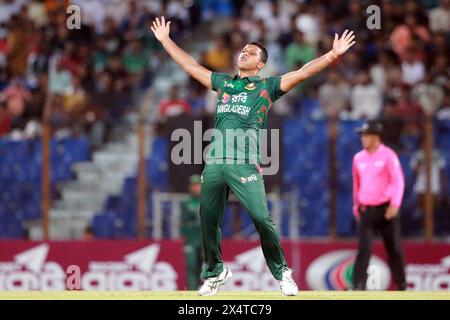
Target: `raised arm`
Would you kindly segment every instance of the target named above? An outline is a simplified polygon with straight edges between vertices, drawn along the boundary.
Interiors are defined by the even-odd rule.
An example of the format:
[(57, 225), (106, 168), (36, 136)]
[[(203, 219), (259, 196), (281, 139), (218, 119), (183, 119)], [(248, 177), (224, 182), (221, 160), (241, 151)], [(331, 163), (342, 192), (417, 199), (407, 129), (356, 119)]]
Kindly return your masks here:
[(296, 71), (290, 72), (282, 76), (281, 79), (280, 88), (285, 92), (287, 92), (306, 79), (314, 75), (324, 69), (341, 55), (346, 52), (349, 48), (355, 44), (354, 38), (353, 31), (348, 32), (346, 29), (340, 39), (336, 33), (335, 36), (332, 50), (318, 58), (313, 60), (306, 64), (300, 69)]
[(175, 62), (181, 66), (188, 74), (208, 88), (212, 90), (211, 77), (212, 71), (209, 70), (202, 66), (198, 64), (194, 58), (183, 50), (176, 44), (171, 40), (169, 36), (170, 30), (170, 21), (166, 22), (164, 17), (161, 17), (161, 21), (158, 17), (153, 21), (151, 28), (156, 37), (158, 41), (160, 41), (164, 48)]

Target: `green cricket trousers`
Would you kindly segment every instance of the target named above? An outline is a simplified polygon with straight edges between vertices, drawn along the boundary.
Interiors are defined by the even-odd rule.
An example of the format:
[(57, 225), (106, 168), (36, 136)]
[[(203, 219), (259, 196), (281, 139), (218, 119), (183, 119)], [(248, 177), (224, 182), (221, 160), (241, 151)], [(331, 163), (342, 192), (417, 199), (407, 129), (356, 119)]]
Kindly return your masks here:
[(223, 271), (223, 263), (221, 255), (221, 233), (220, 226), (230, 190), (236, 195), (240, 202), (249, 212), (259, 234), (263, 253), (270, 271), (277, 280), (281, 280), (283, 268), (288, 266), (280, 243), (280, 239), (270, 215), (268, 209), (263, 178), (256, 164), (206, 164), (202, 174), (200, 216), (205, 264), (200, 277), (204, 279), (217, 276)]

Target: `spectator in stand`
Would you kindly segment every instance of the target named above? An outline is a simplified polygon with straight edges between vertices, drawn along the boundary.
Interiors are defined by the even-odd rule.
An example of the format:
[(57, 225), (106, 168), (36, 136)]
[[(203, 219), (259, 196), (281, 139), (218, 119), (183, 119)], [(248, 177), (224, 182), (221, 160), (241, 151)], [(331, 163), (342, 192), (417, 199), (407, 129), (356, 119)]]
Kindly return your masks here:
[(120, 55), (113, 55), (108, 61), (106, 65), (105, 72), (109, 74), (114, 80), (120, 79), (126, 81), (128, 81), (129, 74), (127, 70), (125, 68), (123, 63), (122, 62)]
[(339, 73), (335, 72), (330, 72), (329, 76), (326, 82), (319, 87), (319, 99), (326, 115), (331, 118), (338, 118), (340, 113), (346, 109), (349, 105), (350, 87), (347, 82), (343, 81)]
[(109, 19), (115, 24), (120, 25), (126, 17), (130, 14), (129, 10), (130, 6), (128, 5), (129, 1), (119, 0), (108, 0), (103, 3), (103, 7), (105, 12), (105, 17), (106, 15), (105, 22), (108, 18)]
[(148, 57), (143, 50), (142, 45), (138, 40), (134, 40), (129, 47), (125, 48), (125, 51), (122, 57), (122, 62), (125, 69), (130, 75), (134, 83), (138, 83), (142, 78), (147, 70), (148, 66)]
[(82, 88), (80, 78), (76, 77), (72, 77), (72, 83), (71, 90), (65, 91), (63, 98), (64, 107), (65, 111), (71, 114), (77, 114), (86, 107), (87, 96), (85, 90)]
[[(359, 43), (368, 39), (370, 30), (366, 27), (367, 19), (367, 15), (361, 14), (365, 11), (366, 5), (362, 1), (358, 0), (352, 0), (348, 1), (347, 10), (343, 24), (347, 29), (352, 30), (358, 30)], [(366, 56), (361, 56), (362, 61), (370, 56), (369, 55), (364, 55)], [(383, 19), (384, 17), (384, 10), (383, 13)]]
[(18, 14), (21, 8), (26, 4), (27, 0), (3, 0), (1, 5), (0, 16), (0, 23), (7, 22), (11, 20), (14, 16)]
[(158, 109), (160, 117), (164, 117), (164, 118), (173, 116), (177, 116), (184, 113), (191, 113), (191, 107), (186, 100), (179, 97), (179, 92), (180, 88), (175, 85), (170, 88), (169, 98), (165, 100), (161, 101)]
[(100, 109), (109, 110), (114, 102), (114, 98), (112, 93), (112, 89), (113, 81), (112, 75), (106, 72), (104, 72), (100, 74), (99, 73), (94, 91), (91, 97), (90, 106), (95, 109)]
[(407, 14), (404, 19), (404, 24), (397, 26), (393, 31), (390, 37), (390, 42), (393, 49), (398, 56), (402, 60), (406, 59), (408, 50), (411, 48), (414, 39), (416, 38), (423, 42), (427, 42), (430, 41), (430, 36), (429, 32), (426, 27), (418, 23), (417, 18), (414, 14)]
[[(26, 127), (26, 123), (41, 118), (47, 92), (57, 95), (56, 102), (56, 118), (63, 119), (59, 101), (74, 117), (74, 122), (82, 124), (90, 119), (105, 119), (110, 116), (119, 122), (124, 112), (135, 104), (130, 99), (130, 93), (136, 93), (142, 82), (132, 80), (150, 79), (148, 69), (149, 56), (140, 45), (136, 46), (137, 38), (147, 41), (140, 33), (145, 29), (145, 34), (149, 34), (145, 22), (149, 15), (148, 5), (141, 9), (142, 2), (95, 0), (91, 1), (79, 0), (74, 4), (80, 4), (87, 15), (81, 31), (68, 31), (66, 25), (67, 15), (65, 10), (70, 1), (48, 1), (44, 4), (36, 0), (28, 6), (24, 7), (28, 0), (0, 4), (0, 71), (0, 91), (11, 83), (11, 74), (22, 74), (25, 78), (26, 85), (31, 91), (30, 99), (23, 103), (23, 97), (19, 97), (8, 90), (8, 105), (13, 105), (15, 115), (6, 112), (1, 118), (11, 120), (11, 126), (15, 131), (15, 136), (19, 136), (18, 131)], [(96, 88), (102, 81), (105, 71), (113, 80), (100, 95)], [(94, 14), (100, 3), (105, 5), (105, 13)], [(115, 2), (113, 18), (109, 17), (109, 4)], [(127, 10), (136, 6), (140, 7), (131, 18)], [(160, 59), (151, 59), (154, 68), (160, 66)], [(105, 118), (99, 116), (102, 110), (106, 112)], [(68, 123), (63, 121), (56, 121), (60, 132), (60, 123)], [(125, 10), (121, 10), (120, 6), (123, 2)], [(117, 28), (118, 24), (123, 28), (123, 32)], [(122, 56), (127, 70), (122, 65)], [(11, 55), (11, 47), (16, 54)], [(99, 41), (90, 42), (94, 38)], [(128, 71), (133, 74), (131, 78)]]
[(296, 18), (296, 26), (297, 30), (302, 32), (305, 36), (305, 41), (311, 44), (316, 45), (319, 41), (321, 37), (321, 31), (319, 15), (317, 11), (317, 4), (311, 2), (309, 3), (305, 3), (299, 4), (298, 11)]
[(231, 65), (231, 57), (232, 55), (230, 50), (226, 43), (225, 36), (217, 36), (212, 47), (206, 52), (205, 57), (205, 63), (209, 66), (214, 70), (223, 72), (229, 69)]
[[(266, 49), (272, 54), (268, 58), (264, 71), (265, 72), (262, 76), (275, 74), (281, 72), (287, 72), (285, 66), (286, 64), (283, 58), (284, 52), (278, 41), (271, 40), (268, 33), (266, 33), (262, 43), (265, 43)], [(242, 45), (239, 50), (235, 51), (237, 55), (243, 47)], [(234, 61), (238, 61), (237, 56)]]
[(31, 94), (29, 90), (24, 86), (18, 78), (12, 80), (10, 85), (2, 92), (2, 96), (5, 101), (7, 110), (12, 116), (14, 118), (19, 118), (24, 112), (26, 108), (27, 104), (31, 99)]
[(54, 11), (65, 12), (70, 3), (69, 0), (46, 0), (45, 3), (45, 8), (47, 12), (48, 13)]
[(420, 105), (415, 101), (411, 98), (410, 91), (408, 87), (403, 87), (399, 92), (397, 98), (397, 104), (393, 113), (397, 117), (402, 120), (404, 126), (404, 130), (403, 134), (408, 135), (419, 136), (421, 132), (422, 128), (422, 124), (421, 120), (424, 114), (422, 109)]
[(312, 45), (306, 42), (303, 33), (299, 31), (294, 31), (294, 42), (288, 45), (285, 51), (285, 61), (287, 65), (289, 70), (294, 69), (299, 69), (303, 65), (316, 58), (317, 54), (316, 48)]
[(404, 125), (403, 121), (396, 113), (397, 101), (390, 97), (386, 97), (381, 117), (384, 130), (383, 129), (383, 134), (382, 139), (386, 145), (398, 152), (400, 152), (403, 150), (403, 146), (401, 140)]
[(342, 61), (338, 64), (337, 69), (338, 67), (338, 72), (343, 76), (344, 80), (353, 85), (357, 83), (358, 75), (362, 70), (361, 66), (360, 65), (360, 59), (358, 55), (354, 52), (350, 51), (347, 55), (343, 57)]
[(293, 38), (294, 30), (296, 30), (296, 20), (295, 16), (292, 16), (290, 19), (289, 24), (289, 28), (288, 28), (281, 33), (278, 40), (282, 47), (285, 48), (291, 43), (294, 41)]
[(71, 3), (80, 6), (82, 9), (83, 20), (83, 24), (89, 25), (94, 27), (97, 31), (100, 31), (102, 27), (106, 14), (104, 7), (104, 1), (98, 0), (72, 0)]
[(110, 53), (107, 49), (106, 43), (106, 39), (103, 35), (99, 35), (96, 40), (95, 45), (96, 47), (94, 52), (91, 57), (90, 64), (90, 65), (94, 70), (96, 72), (100, 72), (104, 70), (107, 64), (110, 57)]
[(439, 85), (443, 88), (447, 87), (447, 90), (450, 90), (450, 65), (448, 64), (448, 60), (447, 56), (443, 54), (439, 54), (435, 59), (430, 71), (432, 76), (432, 78), (435, 84)]
[(108, 17), (107, 17), (104, 22), (104, 29), (103, 36), (105, 37), (106, 43), (106, 48), (109, 53), (112, 54), (118, 51), (122, 44), (120, 33), (115, 22), (112, 18)]
[(8, 44), (7, 43), (7, 28), (0, 24), (0, 68), (5, 68), (7, 63)]
[(27, 66), (27, 58), (29, 51), (30, 47), (29, 34), (27, 34), (27, 31), (18, 16), (12, 18), (10, 25), (10, 29), (7, 40), (8, 51), (7, 54), (7, 70), (9, 77), (23, 76), (25, 74)]
[(357, 84), (351, 89), (350, 98), (352, 110), (351, 116), (355, 119), (373, 119), (378, 117), (381, 111), (382, 101), (382, 96), (380, 91), (375, 84), (371, 82), (367, 72), (363, 71), (358, 75), (357, 80)]
[(287, 12), (283, 12), (281, 7), (281, 3), (273, 1), (270, 5), (270, 16), (266, 19), (264, 19), (265, 24), (268, 31), (267, 36), (267, 40), (272, 41), (276, 41), (280, 36), (283, 32), (289, 29), (289, 24), (290, 16)]
[(47, 43), (44, 35), (40, 35), (41, 39), (40, 41), (44, 41), (44, 43), (41, 42), (36, 48), (34, 58), (32, 61), (31, 68), (31, 72), (37, 74), (41, 73), (45, 73), (49, 70), (50, 60), (52, 53), (52, 49), (49, 44), (50, 43)]
[(27, 119), (31, 118), (36, 119), (42, 119), (43, 110), (46, 102), (47, 91), (48, 81), (48, 77), (47, 73), (38, 73), (37, 76), (37, 83), (36, 87), (31, 90), (31, 99), (25, 111), (24, 115)]
[(427, 53), (428, 62), (430, 62), (430, 60), (434, 62), (435, 57), (442, 55), (446, 57), (447, 56), (450, 49), (450, 40), (449, 42), (450, 33), (434, 33), (436, 34), (432, 34), (432, 41), (431, 43), (427, 45), (426, 50), (427, 50), (426, 55)]
[(382, 51), (379, 55), (375, 64), (370, 67), (369, 72), (372, 82), (379, 88), (380, 92), (385, 93), (393, 79), (396, 78), (401, 71), (395, 63), (392, 58), (387, 51)]
[(81, 46), (70, 41), (65, 44), (64, 51), (60, 57), (60, 62), (62, 67), (66, 70), (70, 72), (73, 77), (82, 77), (86, 71), (84, 66), (88, 63), (83, 56), (86, 55), (85, 50), (85, 46)]
[(442, 32), (446, 33), (450, 32), (450, 0), (441, 0), (439, 6), (429, 11), (429, 27), (432, 32)]
[(205, 111), (206, 106), (205, 95), (205, 91), (203, 87), (200, 87), (192, 82), (191, 81), (189, 88), (188, 103), (190, 105), (192, 113), (195, 116), (202, 116)]
[(11, 127), (11, 117), (9, 113), (6, 109), (6, 105), (2, 102), (0, 100), (0, 138), (7, 134), (10, 131)]
[(425, 65), (421, 59), (420, 59), (416, 50), (411, 47), (404, 55), (404, 59), (401, 64), (402, 74), (403, 83), (409, 85), (413, 85), (423, 80), (425, 76), (426, 71), (425, 69)]
[(254, 8), (252, 4), (246, 3), (243, 7), (242, 9), (240, 23), (240, 30), (242, 34), (246, 34), (247, 35), (251, 33), (256, 27), (257, 25), (256, 20), (253, 16)]
[(438, 111), (436, 114), (436, 118), (440, 120), (450, 120), (450, 95), (448, 92), (445, 98), (443, 105)]
[(113, 85), (112, 105), (108, 113), (109, 119), (114, 123), (120, 122), (125, 114), (129, 111), (133, 110), (132, 105), (132, 97), (130, 87), (125, 78), (114, 78)]
[(63, 99), (61, 95), (55, 95), (52, 100), (50, 105), (51, 110), (49, 122), (50, 122), (52, 129), (53, 136), (56, 138), (62, 138), (67, 137), (71, 135), (71, 127), (73, 119), (71, 117), (64, 109)]
[(425, 114), (429, 116), (434, 116), (437, 110), (441, 107), (444, 100), (444, 92), (441, 87), (433, 83), (433, 78), (431, 74), (427, 73), (425, 77), (425, 80), (418, 84), (414, 87), (412, 93), (414, 100), (418, 102), (421, 106)]
[(60, 59), (57, 59), (56, 64), (55, 62), (55, 67), (51, 67), (49, 71), (49, 79), (48, 77), (49, 82), (48, 84), (49, 92), (56, 94), (63, 95), (67, 91), (71, 91), (72, 80), (72, 76), (70, 72), (64, 68), (62, 64)]

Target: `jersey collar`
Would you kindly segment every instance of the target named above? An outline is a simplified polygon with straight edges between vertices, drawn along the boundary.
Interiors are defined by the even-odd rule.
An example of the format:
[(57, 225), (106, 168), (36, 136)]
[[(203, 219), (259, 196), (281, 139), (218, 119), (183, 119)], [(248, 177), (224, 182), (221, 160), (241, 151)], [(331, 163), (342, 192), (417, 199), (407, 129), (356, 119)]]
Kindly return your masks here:
[(259, 81), (261, 78), (258, 76), (246, 77), (240, 78), (238, 74), (235, 74), (233, 78), (233, 80), (242, 79), (246, 80), (248, 83), (253, 82)]

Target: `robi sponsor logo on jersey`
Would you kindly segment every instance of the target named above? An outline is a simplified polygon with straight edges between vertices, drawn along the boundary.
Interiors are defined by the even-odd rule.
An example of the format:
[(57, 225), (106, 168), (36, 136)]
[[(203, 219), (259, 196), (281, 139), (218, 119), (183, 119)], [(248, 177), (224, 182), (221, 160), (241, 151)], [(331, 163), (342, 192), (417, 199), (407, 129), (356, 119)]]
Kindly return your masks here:
[(246, 103), (248, 96), (246, 92), (242, 92), (236, 95), (231, 95), (231, 96), (225, 92), (224, 93), (222, 97), (221, 102), (225, 104), (229, 102), (231, 97), (231, 102), (234, 103)]
[[(352, 279), (354, 266), (354, 262), (357, 252), (354, 250), (337, 250), (322, 255), (313, 261), (308, 267), (306, 273), (306, 280), (310, 289), (315, 290), (346, 290), (352, 287)], [(385, 290), (389, 287), (391, 280), (391, 275), (388, 265), (380, 258), (374, 255), (371, 259), (367, 272), (368, 276), (366, 285), (368, 290)]]
[(254, 174), (248, 177), (242, 177), (240, 178), (242, 183), (244, 184), (247, 183), (254, 181), (257, 181), (257, 176)]
[(231, 96), (226, 93), (224, 93), (222, 97), (222, 101), (221, 99), (222, 103), (226, 104), (227, 103), (228, 103), (231, 97)]

